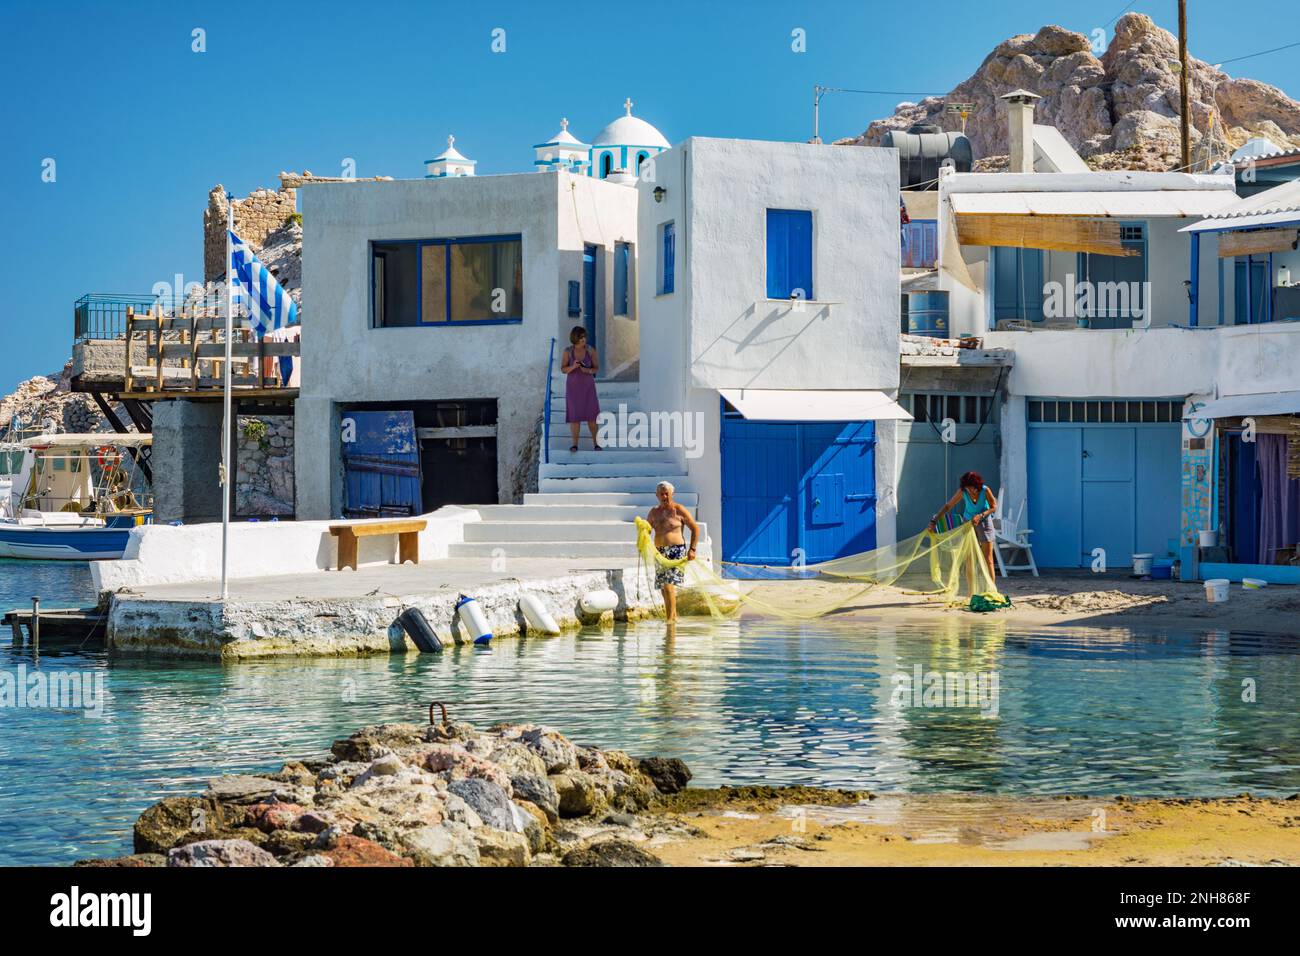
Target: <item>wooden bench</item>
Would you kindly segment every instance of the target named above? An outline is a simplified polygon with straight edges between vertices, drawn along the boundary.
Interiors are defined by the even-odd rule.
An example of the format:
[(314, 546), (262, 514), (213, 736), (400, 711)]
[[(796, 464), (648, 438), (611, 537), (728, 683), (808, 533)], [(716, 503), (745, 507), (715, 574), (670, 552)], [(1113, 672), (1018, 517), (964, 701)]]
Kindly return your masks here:
[(397, 534), (399, 551), (398, 564), (408, 561), (419, 564), (418, 534), (426, 528), (427, 522), (422, 519), (399, 519), (363, 523), (330, 525), (329, 530), (331, 535), (338, 538), (338, 570), (348, 567), (357, 570), (358, 548), (358, 538), (368, 536)]

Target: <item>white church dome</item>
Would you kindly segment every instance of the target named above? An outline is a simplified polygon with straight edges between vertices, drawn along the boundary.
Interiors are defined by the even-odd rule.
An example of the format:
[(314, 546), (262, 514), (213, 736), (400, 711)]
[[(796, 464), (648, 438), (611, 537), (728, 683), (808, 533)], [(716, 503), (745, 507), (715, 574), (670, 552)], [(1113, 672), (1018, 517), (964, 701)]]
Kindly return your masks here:
[(670, 149), (671, 145), (659, 130), (646, 121), (631, 115), (632, 102), (629, 100), (624, 103), (625, 115), (616, 119), (599, 132), (592, 142), (593, 146), (623, 145), (657, 147), (663, 149)]

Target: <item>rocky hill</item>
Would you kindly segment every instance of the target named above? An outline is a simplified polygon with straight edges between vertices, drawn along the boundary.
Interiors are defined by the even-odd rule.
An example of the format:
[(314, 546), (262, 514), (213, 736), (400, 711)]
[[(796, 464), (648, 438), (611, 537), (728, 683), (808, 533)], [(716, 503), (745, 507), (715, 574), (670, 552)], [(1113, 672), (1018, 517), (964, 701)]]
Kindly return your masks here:
[[(1019, 87), (1040, 94), (1035, 121), (1056, 126), (1093, 168), (1173, 169), (1180, 165), (1178, 44), (1176, 38), (1143, 14), (1129, 13), (1118, 19), (1111, 42), (1102, 56), (1096, 56), (1087, 37), (1059, 26), (1045, 26), (1035, 34), (1017, 35), (998, 45), (984, 60), (976, 72), (947, 95), (899, 105), (892, 116), (872, 122), (862, 135), (839, 142), (846, 145), (878, 145), (886, 132), (924, 122), (959, 131), (960, 116), (944, 112), (945, 101), (974, 104), (966, 126), (976, 157), (984, 158), (983, 168), (996, 168), (1008, 149), (1005, 110), (998, 97)], [(1192, 57), (1190, 93), (1194, 145), (1214, 122), (1212, 158), (1221, 159), (1251, 137), (1262, 137), (1285, 149), (1300, 147), (1300, 104), (1276, 88), (1251, 79), (1237, 78)]]

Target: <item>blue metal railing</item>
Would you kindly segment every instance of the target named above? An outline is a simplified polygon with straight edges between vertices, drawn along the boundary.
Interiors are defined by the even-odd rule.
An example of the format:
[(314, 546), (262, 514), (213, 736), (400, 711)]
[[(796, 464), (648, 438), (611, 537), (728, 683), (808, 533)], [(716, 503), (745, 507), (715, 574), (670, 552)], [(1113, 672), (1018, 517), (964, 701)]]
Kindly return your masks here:
[(552, 336), (550, 344), (550, 351), (546, 381), (543, 428), (543, 462), (549, 465), (549, 440), (552, 394), (552, 380), (554, 361), (554, 347), (557, 340)]

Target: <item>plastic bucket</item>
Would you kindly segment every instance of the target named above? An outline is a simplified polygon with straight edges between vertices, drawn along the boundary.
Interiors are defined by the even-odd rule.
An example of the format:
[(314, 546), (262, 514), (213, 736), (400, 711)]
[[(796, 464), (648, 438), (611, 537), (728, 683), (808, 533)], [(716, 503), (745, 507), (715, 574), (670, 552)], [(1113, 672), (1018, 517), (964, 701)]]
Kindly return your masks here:
[(1228, 579), (1209, 579), (1204, 582), (1207, 602), (1212, 603), (1222, 603), (1228, 600), (1230, 583)]
[(1263, 588), (1267, 586), (1267, 582), (1262, 579), (1243, 577), (1242, 582), (1242, 588), (1248, 590), (1255, 590)]
[(1199, 533), (1199, 546), (1203, 548), (1209, 548), (1217, 546), (1218, 535), (1216, 530), (1201, 530)]
[(1132, 557), (1133, 562), (1132, 571), (1135, 576), (1146, 576), (1151, 574), (1152, 570), (1152, 563), (1153, 555), (1148, 553), (1134, 554)]
[(1173, 559), (1156, 559), (1152, 562), (1151, 577), (1154, 579), (1172, 579), (1172, 573)]

